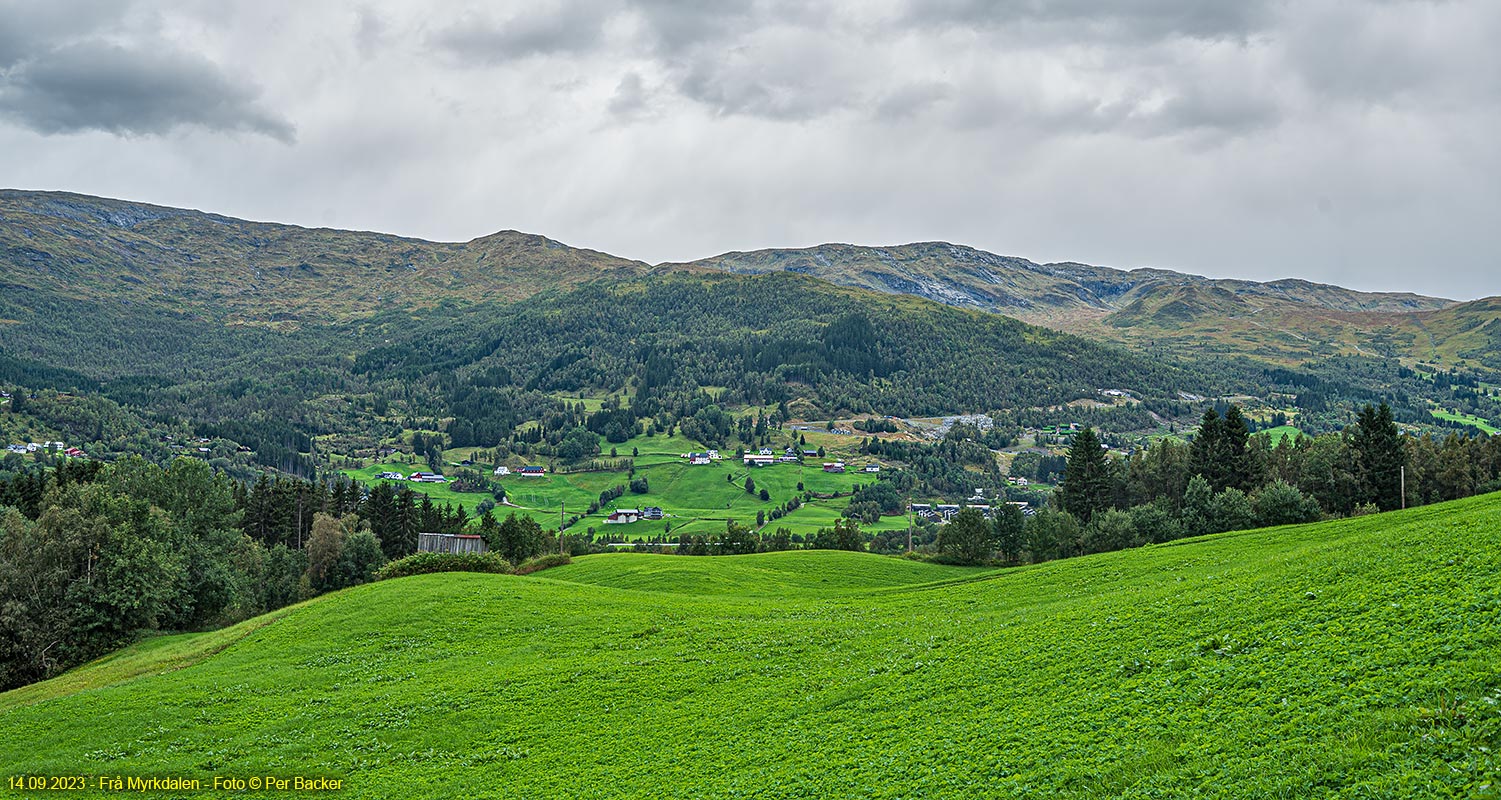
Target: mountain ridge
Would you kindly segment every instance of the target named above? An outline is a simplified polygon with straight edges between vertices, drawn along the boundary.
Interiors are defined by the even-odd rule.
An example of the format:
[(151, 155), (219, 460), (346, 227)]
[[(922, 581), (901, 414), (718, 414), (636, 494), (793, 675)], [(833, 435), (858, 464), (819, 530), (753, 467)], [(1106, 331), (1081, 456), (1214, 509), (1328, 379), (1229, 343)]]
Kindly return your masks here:
[(596, 280), (618, 280), (676, 271), (758, 274), (789, 271), (855, 289), (919, 297), (948, 305), (1011, 316), (1033, 324), (1139, 346), (1244, 355), (1289, 364), (1337, 354), (1374, 354), (1439, 364), (1501, 366), (1492, 344), (1493, 298), (1462, 302), (1410, 292), (1367, 292), (1293, 277), (1264, 282), (1204, 276), (1151, 267), (1124, 270), (1069, 261), (1042, 263), (939, 240), (882, 246), (829, 243), (809, 247), (732, 251), (696, 260), (653, 264), (563, 243), (544, 235), (504, 229), (462, 242), (440, 242), (386, 233), (250, 221), (209, 212), (72, 193), (0, 189), (0, 281), (45, 287), (76, 298), (150, 304), (199, 313), (231, 323), (287, 326), (306, 320), (362, 317), (390, 304), (421, 307), (450, 301), (515, 300)]

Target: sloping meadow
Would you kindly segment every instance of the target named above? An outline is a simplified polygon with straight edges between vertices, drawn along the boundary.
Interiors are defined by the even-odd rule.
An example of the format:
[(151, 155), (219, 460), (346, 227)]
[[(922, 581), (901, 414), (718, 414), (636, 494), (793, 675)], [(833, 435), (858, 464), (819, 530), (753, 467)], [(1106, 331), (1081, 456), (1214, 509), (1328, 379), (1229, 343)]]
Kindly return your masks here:
[(1214, 537), (1010, 570), (959, 570), (850, 553), (805, 552), (736, 557), (601, 555), (529, 577), (445, 574), (387, 581), (325, 596), (161, 672), (109, 673), (91, 684), (86, 666), (66, 676), (66, 688), (0, 695), (0, 759), (13, 775), (318, 776), (342, 777), (347, 796), (668, 797), (1465, 797), (1495, 795), (1501, 764), (1501, 495), (1392, 514)]

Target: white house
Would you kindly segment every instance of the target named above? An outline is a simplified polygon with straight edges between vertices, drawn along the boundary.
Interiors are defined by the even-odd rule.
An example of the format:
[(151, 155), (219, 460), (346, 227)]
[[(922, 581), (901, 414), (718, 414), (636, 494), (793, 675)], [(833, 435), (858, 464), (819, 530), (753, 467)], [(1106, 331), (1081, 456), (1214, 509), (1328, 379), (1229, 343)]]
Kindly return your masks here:
[(608, 524), (626, 524), (633, 523), (641, 519), (641, 512), (637, 509), (617, 509), (608, 515), (604, 521)]
[(497, 476), (505, 476), (510, 474), (509, 468), (505, 466), (498, 466), (494, 469), (493, 474)]
[(743, 461), (746, 466), (767, 466), (776, 462), (777, 458), (768, 451), (764, 451), (760, 454), (745, 453), (743, 457)]

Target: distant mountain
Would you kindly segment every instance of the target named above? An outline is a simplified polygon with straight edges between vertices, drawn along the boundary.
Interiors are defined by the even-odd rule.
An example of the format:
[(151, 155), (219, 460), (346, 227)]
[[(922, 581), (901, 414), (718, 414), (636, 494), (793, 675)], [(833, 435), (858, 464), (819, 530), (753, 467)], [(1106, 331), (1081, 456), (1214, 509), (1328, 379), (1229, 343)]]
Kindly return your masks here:
[(1157, 269), (1122, 270), (1070, 262), (1043, 264), (940, 241), (883, 247), (830, 244), (801, 249), (777, 249), (728, 253), (683, 265), (747, 274), (787, 271), (881, 292), (916, 295), (944, 303), (1009, 315), (1035, 324), (1146, 346), (1249, 355), (1272, 361), (1296, 362), (1334, 354), (1379, 354), (1437, 363), (1480, 362), (1487, 348), (1473, 330), (1487, 319), (1488, 300), (1468, 304), (1410, 293), (1371, 293), (1294, 279), (1265, 282), (1210, 278)]
[(1120, 270), (1071, 262), (1043, 264), (938, 241), (877, 248), (843, 244), (729, 253), (692, 262), (654, 265), (566, 245), (539, 235), (506, 230), (464, 243), (441, 243), (390, 235), (245, 221), (214, 214), (68, 193), (0, 190), (0, 285), (102, 303), (125, 303), (230, 323), (289, 327), (304, 322), (362, 318), (382, 309), (514, 300), (595, 281), (613, 282), (666, 272), (798, 273), (847, 287), (918, 297), (1148, 349), (1195, 356), (1242, 355), (1290, 365), (1337, 354), (1377, 354), (1436, 364), (1501, 367), (1501, 299), (1464, 303), (1409, 293), (1370, 293), (1294, 279), (1265, 282), (1208, 278), (1159, 269)]
[(0, 190), (0, 282), (53, 291), (80, 299), (148, 304), (235, 322), (279, 322), (361, 316), (384, 306), (426, 305), (445, 300), (516, 300), (549, 288), (564, 288), (592, 279), (636, 277), (652, 270), (647, 264), (573, 247), (533, 234), (504, 231), (463, 243), (438, 243), (389, 235), (244, 221), (214, 214), (67, 193)]

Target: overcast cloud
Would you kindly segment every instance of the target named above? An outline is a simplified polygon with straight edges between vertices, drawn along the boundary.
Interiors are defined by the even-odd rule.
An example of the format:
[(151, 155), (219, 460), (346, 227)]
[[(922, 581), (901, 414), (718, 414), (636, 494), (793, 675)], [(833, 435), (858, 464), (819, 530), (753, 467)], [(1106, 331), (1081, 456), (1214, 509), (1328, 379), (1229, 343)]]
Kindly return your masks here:
[(875, 245), (942, 238), (1009, 255), (1260, 279), (1299, 277), (1368, 289), (1411, 290), (1463, 299), (1501, 293), (1495, 254), (1501, 246), (1501, 5), (1487, 0), (1245, 0), (1215, 4), (1194, 0), (861, 0), (821, 4), (784, 0), (550, 0), (468, 4), (244, 2), (0, 2), (0, 186), (71, 190), (300, 224), (369, 229), (457, 241), (512, 227), (650, 262), (687, 260), (732, 250), (844, 241)]

